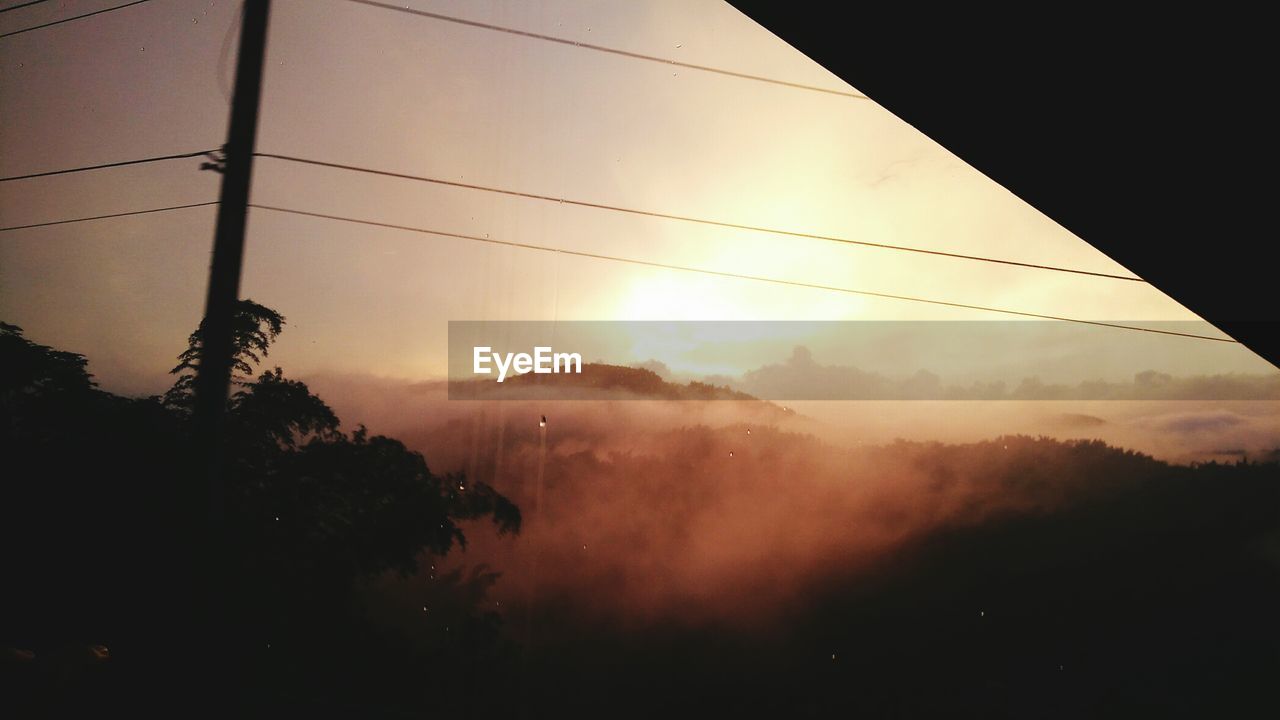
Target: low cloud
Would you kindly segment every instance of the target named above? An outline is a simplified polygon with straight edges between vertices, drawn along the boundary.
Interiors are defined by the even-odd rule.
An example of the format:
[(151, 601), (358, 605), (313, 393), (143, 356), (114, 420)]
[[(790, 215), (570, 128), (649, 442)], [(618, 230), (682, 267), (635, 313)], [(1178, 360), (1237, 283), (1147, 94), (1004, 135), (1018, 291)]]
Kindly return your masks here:
[(786, 361), (762, 366), (737, 377), (720, 376), (705, 379), (765, 399), (788, 400), (1280, 400), (1280, 373), (1263, 375), (1227, 374), (1178, 377), (1150, 370), (1137, 373), (1128, 381), (1085, 380), (1072, 384), (1047, 382), (1036, 376), (960, 384), (952, 382), (926, 368), (895, 375), (866, 371), (852, 366), (823, 364), (816, 360), (808, 347), (798, 345)]

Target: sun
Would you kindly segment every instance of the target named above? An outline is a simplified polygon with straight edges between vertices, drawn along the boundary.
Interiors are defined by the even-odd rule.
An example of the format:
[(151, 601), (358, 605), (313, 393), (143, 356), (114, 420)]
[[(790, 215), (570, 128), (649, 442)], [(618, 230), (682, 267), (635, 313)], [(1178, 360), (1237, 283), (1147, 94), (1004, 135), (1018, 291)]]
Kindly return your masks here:
[[(867, 298), (818, 289), (763, 283), (757, 281), (700, 275), (673, 271), (653, 271), (638, 275), (619, 296), (610, 318), (629, 321), (650, 320), (690, 321), (713, 320), (842, 320), (871, 319)], [(775, 273), (759, 272), (763, 276), (789, 277), (786, 267), (795, 263), (775, 260), (755, 263), (764, 267), (774, 266)]]

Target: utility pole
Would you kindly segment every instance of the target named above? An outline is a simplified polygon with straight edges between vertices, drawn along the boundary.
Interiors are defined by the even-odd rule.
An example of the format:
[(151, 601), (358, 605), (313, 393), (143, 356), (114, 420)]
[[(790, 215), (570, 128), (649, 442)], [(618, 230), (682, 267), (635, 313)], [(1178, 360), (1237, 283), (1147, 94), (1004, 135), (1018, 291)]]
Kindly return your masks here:
[(207, 487), (208, 525), (203, 572), (204, 617), (211, 667), (204, 677), (213, 700), (225, 687), (226, 674), (230, 672), (227, 646), (225, 588), (230, 580), (224, 560), (228, 545), (224, 516), (224, 495), (222, 447), (223, 422), (230, 385), (233, 338), (232, 320), (239, 292), (250, 189), (258, 123), (270, 0), (244, 0), (235, 83), (230, 115), (205, 312), (201, 327), (203, 353), (197, 371), (195, 393), (195, 440)]
[[(200, 443), (212, 470), (219, 468), (221, 426), (229, 391), (233, 342), (232, 318), (238, 297), (259, 110), (270, 0), (245, 0), (236, 76), (228, 131), (205, 312), (201, 326), (203, 350), (196, 378), (196, 420)], [(216, 527), (221, 524), (221, 483), (217, 473), (210, 473), (211, 517)]]

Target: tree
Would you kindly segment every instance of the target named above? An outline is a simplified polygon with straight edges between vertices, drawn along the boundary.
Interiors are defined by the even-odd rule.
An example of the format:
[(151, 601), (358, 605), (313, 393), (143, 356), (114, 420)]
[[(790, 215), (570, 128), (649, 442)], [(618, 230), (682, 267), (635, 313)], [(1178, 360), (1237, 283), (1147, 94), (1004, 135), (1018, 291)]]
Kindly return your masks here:
[(5, 361), (5, 372), (0, 375), (0, 402), (4, 403), (3, 409), (8, 410), (8, 403), (16, 400), (19, 395), (35, 395), (53, 392), (81, 392), (90, 390), (96, 385), (87, 371), (87, 359), (82, 355), (57, 350), (34, 343), (23, 336), (23, 328), (0, 321), (0, 355)]
[[(254, 366), (267, 356), (270, 345), (284, 329), (285, 318), (277, 312), (248, 299), (238, 300), (232, 317), (233, 354), (231, 360), (232, 386), (246, 384), (253, 374)], [(195, 378), (203, 358), (205, 324), (203, 320), (200, 325), (188, 338), (188, 348), (178, 356), (179, 362), (170, 372), (179, 376), (172, 387), (164, 396), (164, 403), (169, 406), (190, 413), (194, 394)]]
[[(238, 304), (234, 317), (233, 393), (229, 396), (223, 436), (230, 564), (237, 584), (228, 592), (239, 640), (246, 647), (274, 649), (260, 658), (265, 667), (279, 668), (282, 660), (313, 673), (356, 673), (332, 659), (334, 647), (343, 647), (352, 659), (387, 652), (369, 647), (371, 632), (359, 606), (359, 589), (388, 572), (405, 578), (416, 573), (423, 554), (441, 556), (467, 542), (460, 523), (488, 518), (500, 534), (520, 531), (521, 513), (513, 503), (484, 483), (471, 483), (464, 476), (432, 474), (424, 457), (393, 438), (370, 434), (362, 425), (347, 433), (334, 411), (303, 382), (287, 377), (279, 366), (252, 376), (286, 325), (282, 314), (246, 299)], [(178, 417), (189, 418), (195, 375), (203, 358), (202, 332), (193, 331), (173, 373), (179, 376), (163, 401)]]
[[(179, 356), (174, 385), (161, 397), (126, 399), (96, 388), (84, 356), (32, 343), (16, 325), (0, 324), (0, 411), (0, 457), (6, 482), (0, 484), (0, 555), (7, 592), (0, 594), (0, 636), (32, 648), (39, 663), (56, 656), (59, 644), (110, 642), (114, 666), (150, 687), (178, 693), (200, 673), (175, 659), (191, 658), (202, 588), (201, 537), (207, 501), (192, 463), (195, 424), (191, 415), (194, 380), (203, 359), (203, 333), (198, 327)], [(414, 573), (424, 555), (443, 555), (467, 542), (460, 523), (489, 518), (499, 534), (520, 531), (520, 509), (487, 485), (429, 471), (425, 458), (394, 439), (368, 433), (362, 426), (345, 433), (336, 414), (302, 382), (287, 377), (280, 367), (256, 372), (286, 324), (283, 315), (247, 299), (238, 304), (234, 319), (233, 384), (224, 425), (227, 544), (218, 548), (229, 571), (225, 599), (232, 621), (227, 641), (244, 667), (270, 674), (272, 693), (292, 672), (295, 689), (345, 688), (354, 696), (367, 696), (379, 678), (368, 659), (379, 658), (384, 668), (398, 655), (373, 631), (360, 603), (372, 579)], [(449, 653), (416, 653), (434, 663), (450, 663)], [(476, 616), (492, 620), (469, 595)]]
[[(287, 378), (279, 366), (250, 379), (285, 326), (285, 316), (249, 299), (238, 301), (233, 317), (233, 383), (237, 388), (228, 400), (226, 451), (247, 514), (263, 510), (253, 504), (268, 497), (278, 510), (289, 492), (328, 486), (292, 497), (304, 503), (295, 509), (330, 532), (340, 525), (360, 536), (369, 532), (388, 542), (395, 536), (404, 542), (393, 547), (374, 544), (366, 549), (369, 554), (358, 566), (365, 572), (376, 572), (391, 567), (410, 573), (412, 563), (406, 560), (424, 549), (443, 555), (456, 543), (465, 544), (465, 536), (454, 522), (491, 516), (500, 534), (520, 530), (520, 510), (484, 483), (469, 484), (464, 477), (437, 477), (430, 472), (423, 457), (392, 438), (369, 435), (362, 425), (350, 435), (341, 431), (338, 417), (305, 383)], [(165, 405), (185, 413), (190, 408), (194, 379), (203, 358), (203, 325), (188, 337), (188, 344), (171, 373), (179, 376), (164, 398)], [(404, 502), (417, 511), (386, 514), (385, 508)], [(359, 527), (359, 522), (377, 517), (377, 527)]]

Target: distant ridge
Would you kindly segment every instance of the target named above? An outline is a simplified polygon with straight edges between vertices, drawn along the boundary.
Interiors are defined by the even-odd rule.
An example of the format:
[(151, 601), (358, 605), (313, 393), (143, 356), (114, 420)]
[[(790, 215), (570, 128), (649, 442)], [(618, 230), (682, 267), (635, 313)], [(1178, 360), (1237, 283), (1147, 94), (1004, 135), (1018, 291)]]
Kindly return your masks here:
[(667, 381), (650, 369), (598, 363), (584, 363), (581, 373), (540, 374), (528, 373), (509, 377), (502, 383), (482, 378), (448, 381), (450, 399), (642, 399), (665, 400), (725, 400), (763, 402), (755, 396), (723, 386), (694, 381), (682, 384)]

